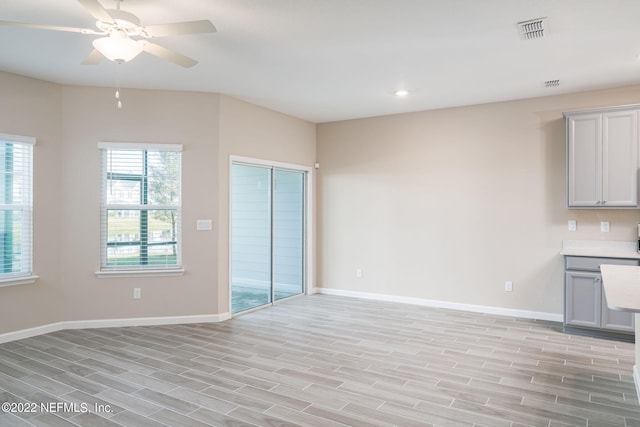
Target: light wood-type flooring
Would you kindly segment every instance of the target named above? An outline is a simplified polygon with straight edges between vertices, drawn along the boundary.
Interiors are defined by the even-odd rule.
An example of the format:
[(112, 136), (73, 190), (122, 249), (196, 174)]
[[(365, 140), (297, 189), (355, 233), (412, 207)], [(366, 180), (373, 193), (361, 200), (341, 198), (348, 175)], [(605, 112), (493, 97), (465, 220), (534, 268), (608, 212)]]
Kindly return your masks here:
[(61, 331), (0, 345), (0, 402), (9, 402), (9, 413), (0, 414), (0, 426), (235, 426), (485, 426), (489, 427), (544, 426), (640, 426), (640, 410), (632, 377), (634, 344), (565, 334), (557, 323), (322, 295), (300, 297), (220, 323), (74, 330)]

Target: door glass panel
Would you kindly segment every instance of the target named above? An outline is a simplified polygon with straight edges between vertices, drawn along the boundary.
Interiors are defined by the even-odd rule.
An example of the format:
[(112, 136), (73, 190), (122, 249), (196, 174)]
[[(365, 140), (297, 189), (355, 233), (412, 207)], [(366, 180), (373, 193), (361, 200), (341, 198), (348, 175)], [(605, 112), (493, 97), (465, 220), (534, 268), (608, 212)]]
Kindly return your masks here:
[(231, 274), (232, 312), (235, 313), (270, 303), (272, 302), (271, 275), (271, 169), (262, 167), (232, 164), (231, 197)]
[(274, 173), (273, 208), (273, 275), (274, 299), (276, 300), (303, 293), (304, 264), (304, 172), (280, 170), (276, 169)]

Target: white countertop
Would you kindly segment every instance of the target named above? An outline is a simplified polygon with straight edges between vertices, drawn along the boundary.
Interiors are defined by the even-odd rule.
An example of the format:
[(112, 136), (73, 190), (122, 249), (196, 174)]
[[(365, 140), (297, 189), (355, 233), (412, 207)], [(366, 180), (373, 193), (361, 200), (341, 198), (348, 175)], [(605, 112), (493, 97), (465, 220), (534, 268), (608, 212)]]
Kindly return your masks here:
[(638, 243), (635, 241), (603, 241), (581, 240), (563, 240), (560, 255), (571, 256), (583, 256), (598, 257), (617, 258), (640, 259), (640, 254), (637, 248)]
[(602, 283), (603, 285), (608, 307), (614, 310), (628, 311), (640, 313), (640, 266), (635, 266), (613, 265), (604, 264), (600, 267), (602, 275)]

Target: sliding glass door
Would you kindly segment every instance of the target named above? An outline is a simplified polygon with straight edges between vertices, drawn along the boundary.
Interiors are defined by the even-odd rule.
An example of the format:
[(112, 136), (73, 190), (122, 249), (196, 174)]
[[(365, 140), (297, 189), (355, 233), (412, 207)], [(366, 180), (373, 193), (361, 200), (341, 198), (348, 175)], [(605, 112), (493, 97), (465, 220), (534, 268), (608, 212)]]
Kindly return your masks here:
[(238, 163), (233, 163), (231, 174), (231, 280), (232, 312), (236, 313), (272, 303), (278, 300), (303, 293), (304, 289), (305, 191), (305, 172)]
[(274, 169), (273, 190), (273, 232), (272, 236), (273, 272), (272, 282), (274, 290), (274, 299), (277, 300), (302, 293), (304, 281), (304, 178), (304, 172)]
[(271, 169), (267, 168), (237, 164), (233, 164), (231, 178), (231, 263), (232, 309), (233, 313), (271, 303), (271, 278), (272, 274), (271, 261)]

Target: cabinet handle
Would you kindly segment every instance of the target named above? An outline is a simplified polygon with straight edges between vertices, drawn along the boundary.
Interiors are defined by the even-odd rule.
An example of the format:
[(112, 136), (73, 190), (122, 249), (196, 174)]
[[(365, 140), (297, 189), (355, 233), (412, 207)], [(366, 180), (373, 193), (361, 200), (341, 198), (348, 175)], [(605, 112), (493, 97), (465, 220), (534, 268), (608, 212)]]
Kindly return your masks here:
[(597, 201), (596, 204), (601, 204), (601, 201)]
[(595, 280), (596, 282), (600, 282), (602, 280), (601, 277), (596, 277)]

